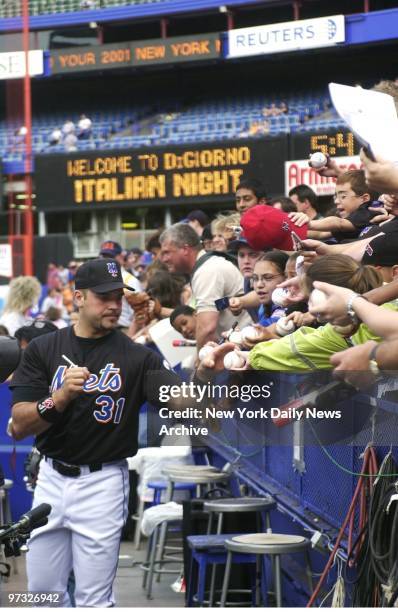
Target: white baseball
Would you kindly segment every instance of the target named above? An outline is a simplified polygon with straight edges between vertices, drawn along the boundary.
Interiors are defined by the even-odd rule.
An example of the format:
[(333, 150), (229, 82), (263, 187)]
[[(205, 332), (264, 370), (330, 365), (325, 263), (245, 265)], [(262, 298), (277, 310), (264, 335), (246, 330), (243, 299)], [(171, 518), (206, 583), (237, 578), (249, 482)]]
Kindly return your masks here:
[(281, 288), (276, 288), (273, 292), (271, 298), (272, 301), (275, 305), (283, 307), (287, 305), (287, 299), (289, 295), (289, 293), (287, 289)]
[(243, 341), (244, 340), (256, 340), (259, 336), (259, 330), (252, 326), (247, 326), (242, 329), (241, 333)]
[(244, 366), (245, 364), (245, 358), (234, 351), (231, 352), (227, 353), (224, 358), (224, 366), (227, 370), (235, 368), (240, 368)]
[(316, 152), (310, 155), (310, 162), (312, 167), (318, 169), (324, 167), (327, 163), (327, 157), (321, 152)]
[(276, 326), (276, 331), (279, 336), (284, 336), (289, 334), (295, 331), (295, 325), (293, 321), (291, 320), (287, 320), (287, 318), (286, 317), (282, 317), (277, 321)]
[(206, 345), (199, 350), (198, 356), (201, 361), (205, 359), (205, 357), (206, 357), (213, 353), (214, 349), (214, 347)]
[(242, 332), (238, 331), (232, 331), (228, 337), (228, 342), (230, 342), (239, 345), (242, 343)]
[(310, 296), (309, 301), (308, 303), (311, 309), (315, 309), (320, 306), (324, 304), (327, 300), (327, 297), (325, 293), (318, 289), (313, 289), (313, 290)]

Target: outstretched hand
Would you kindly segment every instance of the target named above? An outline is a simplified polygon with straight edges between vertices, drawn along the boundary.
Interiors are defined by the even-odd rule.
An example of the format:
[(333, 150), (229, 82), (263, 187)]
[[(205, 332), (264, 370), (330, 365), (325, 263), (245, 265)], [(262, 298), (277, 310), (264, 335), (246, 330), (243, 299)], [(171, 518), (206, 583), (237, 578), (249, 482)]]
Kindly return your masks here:
[(398, 168), (394, 163), (378, 157), (374, 159), (370, 158), (366, 151), (362, 148), (360, 152), (360, 157), (365, 175), (366, 182), (370, 188), (383, 193), (394, 194), (398, 194)]
[(220, 345), (216, 345), (213, 350), (211, 354), (205, 357), (201, 362), (198, 368), (198, 373), (203, 372), (203, 373), (211, 371), (215, 373), (220, 372), (224, 370), (224, 358), (226, 354), (232, 351), (237, 347), (234, 343), (227, 342)]
[(339, 167), (337, 163), (328, 155), (326, 155), (327, 161), (323, 167), (319, 168), (313, 168), (310, 158), (308, 164), (319, 176), (337, 178), (342, 172)]
[(356, 293), (349, 289), (333, 285), (325, 282), (315, 281), (313, 286), (325, 294), (328, 299), (324, 302), (309, 307), (309, 312), (323, 321), (327, 321), (332, 322), (338, 325), (343, 325), (351, 322), (351, 320), (347, 313), (347, 306), (350, 298)]
[(352, 347), (340, 352), (336, 353), (331, 357), (330, 361), (334, 368), (334, 376), (343, 380), (358, 389), (365, 389), (376, 382), (376, 378), (369, 368), (369, 356), (372, 349), (376, 344), (373, 340), (368, 342)]
[(304, 295), (300, 281), (300, 277), (296, 276), (281, 283), (277, 285), (277, 287), (284, 288), (289, 290), (289, 294), (286, 299), (288, 304), (292, 304), (306, 300), (307, 296)]

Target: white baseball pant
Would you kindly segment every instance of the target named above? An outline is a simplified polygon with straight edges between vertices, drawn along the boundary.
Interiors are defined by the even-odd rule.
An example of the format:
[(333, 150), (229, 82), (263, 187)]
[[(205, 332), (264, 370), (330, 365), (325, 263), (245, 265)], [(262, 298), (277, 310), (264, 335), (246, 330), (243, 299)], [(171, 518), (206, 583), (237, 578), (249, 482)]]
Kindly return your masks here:
[(67, 586), (70, 570), (74, 570), (76, 584), (75, 595), (76, 607), (110, 607), (115, 604), (113, 585), (117, 568), (122, 528), (127, 517), (129, 488), (129, 481), (126, 461), (104, 465), (102, 470), (90, 473), (87, 466), (83, 468), (84, 473), (77, 478), (62, 476), (51, 465), (51, 460), (43, 460), (40, 465), (40, 470), (34, 496), (33, 507), (43, 503), (49, 503), (52, 507), (47, 525), (32, 532), (27, 557), (28, 590), (41, 592), (52, 591), (61, 592), (64, 606), (70, 606)]

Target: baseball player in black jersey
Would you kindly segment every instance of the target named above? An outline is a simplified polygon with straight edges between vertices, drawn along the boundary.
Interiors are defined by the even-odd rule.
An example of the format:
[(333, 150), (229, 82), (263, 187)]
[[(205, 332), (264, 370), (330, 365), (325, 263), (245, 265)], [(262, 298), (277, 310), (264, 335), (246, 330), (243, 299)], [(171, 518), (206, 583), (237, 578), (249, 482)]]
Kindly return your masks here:
[(25, 350), (21, 363), (14, 375), (11, 386), (13, 390), (13, 433), (18, 440), (34, 433), (38, 450), (44, 455), (34, 496), (34, 506), (44, 502), (51, 504), (52, 508), (48, 524), (34, 532), (30, 540), (27, 558), (28, 591), (58, 591), (64, 593), (64, 606), (69, 604), (66, 588), (70, 570), (74, 570), (76, 581), (76, 606), (107, 607), (114, 605), (113, 584), (117, 567), (121, 530), (127, 514), (128, 480), (126, 457), (136, 454), (139, 408), (149, 398), (154, 399), (152, 371), (161, 371), (162, 378), (172, 384), (178, 382), (176, 375), (164, 367), (162, 359), (153, 352), (133, 342), (116, 328), (121, 309), (124, 287), (119, 263), (101, 259), (85, 263), (78, 270), (75, 281), (75, 300), (79, 310), (79, 317), (76, 325), (33, 340)]

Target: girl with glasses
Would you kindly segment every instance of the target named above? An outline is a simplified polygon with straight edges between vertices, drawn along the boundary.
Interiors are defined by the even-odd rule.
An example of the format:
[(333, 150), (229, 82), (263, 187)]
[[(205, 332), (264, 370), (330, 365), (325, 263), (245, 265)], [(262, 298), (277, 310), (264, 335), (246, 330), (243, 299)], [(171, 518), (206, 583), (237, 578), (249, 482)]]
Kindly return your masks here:
[(258, 297), (260, 302), (260, 306), (258, 312), (258, 322), (261, 326), (266, 327), (277, 321), (281, 317), (285, 315), (285, 309), (272, 303), (272, 294), (277, 285), (281, 283), (285, 280), (285, 268), (288, 257), (286, 254), (280, 251), (270, 251), (258, 259), (254, 267), (252, 278), (252, 286)]

